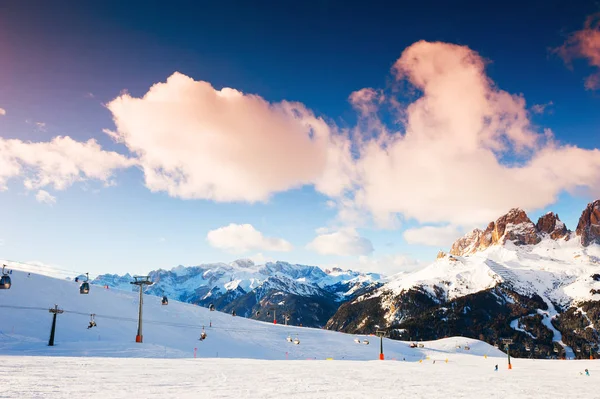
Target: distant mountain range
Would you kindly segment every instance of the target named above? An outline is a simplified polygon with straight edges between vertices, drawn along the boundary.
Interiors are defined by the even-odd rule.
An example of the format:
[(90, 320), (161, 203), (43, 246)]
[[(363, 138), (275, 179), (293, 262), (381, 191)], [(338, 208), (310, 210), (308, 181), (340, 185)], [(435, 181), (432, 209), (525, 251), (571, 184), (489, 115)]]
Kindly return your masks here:
[[(250, 260), (242, 259), (228, 264), (224, 263), (206, 264), (195, 266), (178, 266), (170, 270), (161, 269), (148, 273), (154, 284), (145, 291), (149, 294), (158, 295), (206, 307), (213, 304), (217, 310), (228, 312), (235, 311), (237, 315), (272, 322), (279, 312), (281, 323), (285, 314), (290, 324), (317, 327), (324, 326), (341, 304), (382, 285), (383, 278), (380, 274), (358, 272), (336, 268), (329, 270), (324, 270), (319, 267), (278, 262), (270, 262), (263, 265), (257, 265)], [(132, 290), (132, 276), (128, 274), (122, 276), (105, 274), (94, 279), (91, 283), (119, 289)]]

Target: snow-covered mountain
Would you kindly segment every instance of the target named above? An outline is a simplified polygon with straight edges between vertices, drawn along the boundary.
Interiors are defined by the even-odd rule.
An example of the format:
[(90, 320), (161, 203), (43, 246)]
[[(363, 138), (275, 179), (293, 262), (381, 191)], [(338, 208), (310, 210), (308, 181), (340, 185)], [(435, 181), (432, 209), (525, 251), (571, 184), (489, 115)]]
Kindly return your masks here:
[[(228, 264), (224, 263), (207, 264), (186, 267), (181, 265), (169, 270), (160, 269), (149, 273), (150, 279), (155, 283), (147, 289), (147, 293), (205, 306), (214, 305), (217, 309), (229, 312), (235, 311), (238, 315), (266, 320), (274, 318), (270, 308), (275, 308), (289, 316), (289, 323), (313, 326), (323, 326), (335, 312), (340, 304), (370, 289), (374, 289), (382, 284), (383, 276), (372, 273), (364, 273), (336, 268), (325, 271), (319, 267), (279, 262), (269, 262), (263, 265), (258, 265), (247, 259), (240, 259)], [(135, 289), (131, 285), (132, 277), (128, 274), (123, 276), (106, 274), (93, 279), (93, 284), (128, 290)]]
[(418, 336), (428, 339), (459, 333), (495, 343), (501, 338), (511, 338), (520, 344), (522, 354), (531, 353), (538, 357), (573, 352), (582, 357), (598, 345), (599, 336), (596, 327), (600, 314), (600, 200), (588, 205), (582, 214), (576, 232), (570, 232), (556, 214), (550, 213), (543, 215), (535, 225), (522, 209), (514, 209), (489, 224), (485, 230), (477, 229), (454, 242), (449, 254), (441, 252), (433, 264), (421, 270), (393, 277), (386, 284), (343, 305), (327, 324), (328, 328), (352, 332), (370, 331), (378, 326), (399, 331), (395, 336), (405, 338)]

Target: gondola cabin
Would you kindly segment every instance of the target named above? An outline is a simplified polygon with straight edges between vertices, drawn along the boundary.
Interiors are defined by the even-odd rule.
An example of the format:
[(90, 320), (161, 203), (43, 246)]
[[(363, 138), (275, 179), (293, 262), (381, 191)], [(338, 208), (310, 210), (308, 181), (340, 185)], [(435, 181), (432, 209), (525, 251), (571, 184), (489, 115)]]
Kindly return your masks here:
[(11, 279), (9, 275), (5, 271), (5, 265), (3, 265), (2, 271), (2, 275), (0, 278), (0, 289), (10, 289), (11, 287)]
[(89, 294), (90, 289), (89, 278), (89, 273), (86, 273), (86, 281), (83, 282), (80, 286), (80, 294)]

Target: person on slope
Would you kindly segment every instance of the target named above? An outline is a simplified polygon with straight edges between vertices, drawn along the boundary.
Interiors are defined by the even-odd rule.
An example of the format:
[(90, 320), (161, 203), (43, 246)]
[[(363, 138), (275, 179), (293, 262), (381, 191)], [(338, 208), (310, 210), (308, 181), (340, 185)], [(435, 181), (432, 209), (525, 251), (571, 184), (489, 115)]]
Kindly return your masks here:
[(495, 371), (498, 371), (498, 366), (496, 363), (495, 368), (494, 372)]

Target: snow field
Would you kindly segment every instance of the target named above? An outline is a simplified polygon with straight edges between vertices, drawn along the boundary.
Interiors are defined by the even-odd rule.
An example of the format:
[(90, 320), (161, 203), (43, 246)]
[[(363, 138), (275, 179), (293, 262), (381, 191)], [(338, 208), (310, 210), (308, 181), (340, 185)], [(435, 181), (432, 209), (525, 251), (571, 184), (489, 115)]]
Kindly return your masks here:
[[(578, 361), (514, 360), (512, 370), (507, 370), (505, 360), (457, 354), (450, 363), (426, 361), (418, 362), (386, 361), (273, 361), (242, 359), (164, 359), (37, 357), (0, 357), (0, 376), (3, 386), (1, 398), (72, 398), (76, 397), (97, 398), (242, 398), (390, 398), (401, 397), (434, 399), (439, 398), (597, 398), (600, 368), (596, 367), (597, 361)], [(585, 368), (589, 369), (590, 377), (581, 374)], [(493, 371), (496, 362), (500, 365), (498, 372)]]

